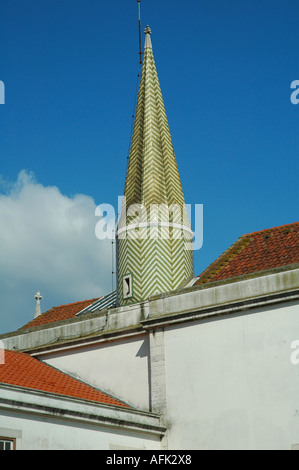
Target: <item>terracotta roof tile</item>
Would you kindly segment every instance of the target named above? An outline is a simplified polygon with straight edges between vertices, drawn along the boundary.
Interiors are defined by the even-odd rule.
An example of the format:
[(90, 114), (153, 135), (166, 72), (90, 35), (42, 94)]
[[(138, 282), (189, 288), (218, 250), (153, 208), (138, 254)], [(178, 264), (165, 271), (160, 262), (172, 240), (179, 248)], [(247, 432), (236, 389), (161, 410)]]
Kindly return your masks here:
[(0, 364), (0, 383), (18, 386), (40, 391), (97, 402), (103, 404), (130, 408), (128, 405), (113, 397), (93, 387), (58, 370), (53, 367), (34, 358), (27, 354), (9, 350), (4, 350), (4, 364)]
[(37, 318), (32, 320), (21, 328), (19, 329), (29, 328), (39, 326), (73, 318), (77, 315), (76, 314), (93, 303), (100, 298), (96, 298), (94, 299), (81, 301), (51, 308), (51, 309), (43, 313)]
[(242, 236), (200, 275), (200, 279), (195, 283), (197, 285), (209, 282), (222, 280), (235, 277), (289, 265), (299, 263), (299, 222), (251, 233)]
[[(239, 276), (289, 265), (299, 263), (299, 221), (291, 224), (264, 230), (243, 235), (227, 250), (202, 273), (195, 285), (232, 278)], [(31, 321), (20, 329), (22, 329), (45, 325), (68, 319), (74, 318), (76, 314), (98, 300), (100, 298), (95, 298), (52, 308)]]

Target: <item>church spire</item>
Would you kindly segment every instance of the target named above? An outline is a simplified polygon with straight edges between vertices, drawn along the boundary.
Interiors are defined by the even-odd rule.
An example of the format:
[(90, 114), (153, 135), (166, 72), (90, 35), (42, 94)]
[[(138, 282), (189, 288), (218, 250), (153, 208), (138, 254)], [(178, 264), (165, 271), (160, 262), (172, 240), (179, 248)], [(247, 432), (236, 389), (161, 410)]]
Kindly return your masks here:
[[(151, 43), (151, 30), (148, 25), (145, 30), (145, 41), (144, 54), (130, 154), (125, 186), (123, 206), (118, 228), (118, 251), (117, 255), (118, 267), (118, 297), (120, 305), (144, 300), (150, 296), (176, 289), (183, 283), (193, 276), (193, 256), (189, 244), (192, 233), (185, 207), (183, 193), (157, 72)], [(136, 222), (140, 227), (136, 230)]]
[(170, 205), (174, 203), (184, 204), (184, 199), (170, 132), (158, 77), (152, 47), (150, 29), (148, 25), (145, 29), (145, 42), (144, 57), (135, 118), (125, 190), (128, 205), (136, 203), (153, 204), (166, 203)]

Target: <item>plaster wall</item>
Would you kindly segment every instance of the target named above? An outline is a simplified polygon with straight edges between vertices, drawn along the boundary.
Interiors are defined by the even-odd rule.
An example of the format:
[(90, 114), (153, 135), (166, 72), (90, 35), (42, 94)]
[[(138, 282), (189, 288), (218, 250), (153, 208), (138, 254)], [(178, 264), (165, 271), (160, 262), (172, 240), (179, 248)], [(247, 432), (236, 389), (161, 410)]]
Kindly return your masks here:
[(94, 345), (43, 354), (37, 357), (51, 365), (72, 375), (133, 406), (139, 409), (148, 411), (150, 407), (149, 374), (149, 369), (148, 365), (149, 357), (149, 340), (147, 335), (144, 334), (140, 336), (106, 342), (100, 342)]
[(164, 330), (167, 405), (168, 413), (168, 449), (290, 449), (299, 442), (299, 365), (291, 364), (291, 345), (294, 340), (299, 339), (299, 304), (294, 302), (270, 308), (251, 310), (249, 314), (243, 314), (206, 320), (202, 322), (170, 327)]
[(119, 448), (160, 449), (160, 439), (163, 432), (159, 426), (159, 418), (149, 413), (143, 413), (132, 409), (98, 405), (92, 402), (48, 394), (32, 390), (2, 385), (0, 389), (0, 436), (4, 438), (16, 438), (16, 450), (106, 450)]
[(43, 418), (30, 414), (26, 415), (19, 413), (4, 412), (0, 410), (0, 433), (1, 437), (17, 437), (16, 442), (16, 450), (110, 450), (119, 448), (138, 449), (160, 449), (160, 443), (158, 438), (150, 437), (152, 438), (141, 437), (135, 432), (114, 430), (94, 425), (68, 423), (67, 420), (51, 418), (51, 417)]

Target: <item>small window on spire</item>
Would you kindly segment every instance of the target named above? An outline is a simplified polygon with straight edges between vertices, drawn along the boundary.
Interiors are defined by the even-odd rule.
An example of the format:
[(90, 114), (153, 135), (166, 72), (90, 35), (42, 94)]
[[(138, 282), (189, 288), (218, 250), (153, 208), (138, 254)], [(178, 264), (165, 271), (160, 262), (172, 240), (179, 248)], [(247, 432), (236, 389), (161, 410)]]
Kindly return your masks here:
[(123, 277), (123, 299), (131, 298), (133, 295), (133, 276), (132, 274), (128, 274), (124, 276)]

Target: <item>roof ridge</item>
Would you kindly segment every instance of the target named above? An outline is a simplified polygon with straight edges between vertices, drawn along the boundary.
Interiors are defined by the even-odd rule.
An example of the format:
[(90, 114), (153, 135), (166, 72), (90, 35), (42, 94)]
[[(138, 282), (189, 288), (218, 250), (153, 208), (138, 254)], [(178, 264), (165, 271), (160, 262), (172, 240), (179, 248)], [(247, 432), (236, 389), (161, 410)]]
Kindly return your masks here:
[(26, 324), (22, 326), (19, 330), (20, 330), (37, 326), (42, 326), (46, 324), (50, 324), (62, 320), (70, 319), (75, 317), (76, 313), (90, 306), (95, 302), (102, 298), (102, 296), (91, 299), (88, 299), (67, 304), (63, 304), (58, 306), (54, 306), (47, 310), (41, 313), (38, 317), (34, 318)]
[[(62, 304), (58, 306), (54, 306), (49, 309), (50, 310), (54, 308), (57, 309), (55, 308), (67, 307), (73, 305), (79, 304), (81, 303), (88, 302), (90, 301), (91, 303), (95, 301), (100, 299), (102, 296), (91, 299), (88, 299), (80, 301), (73, 302), (66, 304)], [(42, 312), (45, 313), (47, 312)]]
[(212, 263), (202, 272), (196, 284), (197, 285), (214, 281), (237, 277), (243, 274), (247, 274), (260, 272), (271, 269), (289, 265), (299, 262), (299, 240), (297, 235), (299, 235), (299, 222), (292, 223), (244, 234), (240, 237)]
[(289, 224), (285, 224), (280, 226), (276, 226), (269, 228), (261, 230), (248, 233), (242, 235), (240, 238), (247, 236), (253, 235), (265, 232), (268, 232), (274, 230), (286, 228), (291, 226), (298, 225), (299, 227), (299, 220), (298, 222), (294, 222)]

